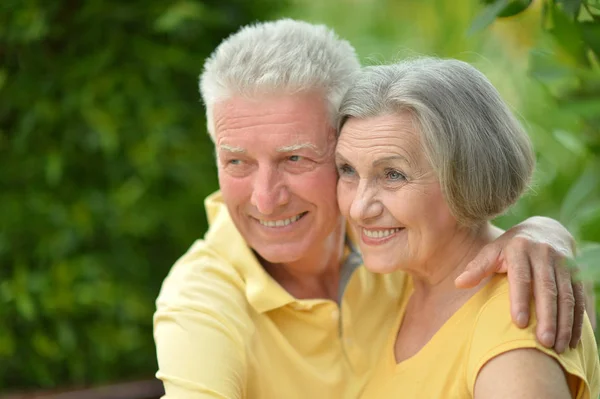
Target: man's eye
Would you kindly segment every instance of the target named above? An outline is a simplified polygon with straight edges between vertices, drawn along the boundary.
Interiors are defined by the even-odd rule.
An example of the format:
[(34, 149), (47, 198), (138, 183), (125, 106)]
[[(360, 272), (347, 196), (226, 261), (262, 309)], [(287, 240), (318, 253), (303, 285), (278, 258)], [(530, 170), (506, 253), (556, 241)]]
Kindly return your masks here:
[(398, 171), (393, 169), (390, 169), (385, 171), (385, 175), (388, 180), (396, 181), (405, 179), (405, 177), (402, 173)]
[(243, 162), (239, 159), (232, 159), (227, 161), (227, 164), (232, 165), (239, 165)]
[(302, 158), (301, 156), (297, 155), (292, 155), (288, 157), (288, 160), (292, 162), (299, 162)]

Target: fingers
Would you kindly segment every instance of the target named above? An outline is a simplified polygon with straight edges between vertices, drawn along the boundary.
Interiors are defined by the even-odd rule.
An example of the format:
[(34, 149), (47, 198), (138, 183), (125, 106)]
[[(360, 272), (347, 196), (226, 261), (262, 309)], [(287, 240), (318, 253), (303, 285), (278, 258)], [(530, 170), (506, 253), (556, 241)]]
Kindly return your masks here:
[[(533, 280), (533, 285), (537, 318), (538, 322), (536, 330), (536, 334), (539, 341), (545, 346), (549, 348), (553, 347), (556, 339), (558, 308), (557, 302), (558, 298), (558, 290), (555, 272), (555, 257), (551, 255), (551, 249), (545, 245), (540, 247), (530, 255)], [(565, 313), (565, 318), (568, 317)]]
[(457, 288), (471, 288), (477, 285), (486, 277), (494, 273), (497, 273), (500, 265), (498, 260), (501, 250), (498, 246), (491, 244), (485, 246), (476, 256), (472, 261), (467, 264), (464, 272), (455, 279), (455, 284)]
[(579, 342), (581, 338), (583, 327), (583, 321), (585, 314), (585, 300), (586, 302), (584, 284), (581, 282), (576, 282), (572, 284), (572, 288), (574, 299), (574, 314), (573, 327), (570, 341), (569, 345), (571, 348), (575, 348)]
[(531, 292), (531, 285), (532, 277), (530, 263), (525, 249), (521, 248), (516, 250), (507, 250), (504, 256), (506, 263), (507, 261), (510, 300), (511, 308), (511, 313), (513, 321), (519, 328), (525, 328), (529, 323), (529, 308), (532, 295)]
[[(572, 335), (577, 332), (574, 323), (576, 307), (575, 306), (576, 300), (574, 294), (574, 288), (571, 282), (571, 273), (562, 261), (556, 260), (555, 263), (556, 270), (555, 271), (556, 284), (558, 289), (558, 303), (557, 307), (558, 311), (557, 318), (558, 325), (557, 328), (556, 341), (554, 347), (557, 353), (562, 353), (572, 341)], [(584, 301), (583, 292), (580, 300)], [(583, 301), (580, 306), (585, 307)], [(580, 317), (583, 319), (583, 313)]]

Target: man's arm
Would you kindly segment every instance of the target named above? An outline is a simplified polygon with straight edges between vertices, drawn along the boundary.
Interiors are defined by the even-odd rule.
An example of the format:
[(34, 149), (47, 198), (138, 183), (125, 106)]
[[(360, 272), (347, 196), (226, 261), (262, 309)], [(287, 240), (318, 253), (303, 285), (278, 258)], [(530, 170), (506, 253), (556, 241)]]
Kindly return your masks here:
[(156, 344), (159, 368), (157, 377), (162, 380), (165, 388), (165, 398), (216, 399), (243, 399), (246, 385), (246, 365), (245, 340), (249, 336), (252, 325), (249, 318), (241, 279), (229, 265), (217, 265), (213, 259), (207, 258), (188, 259), (184, 257), (173, 269), (165, 281), (157, 302), (157, 310), (154, 317), (154, 335)]
[(566, 259), (573, 259), (575, 244), (572, 236), (562, 225), (555, 220), (543, 217), (532, 217), (508, 230), (492, 243), (486, 246), (467, 267), (464, 273), (456, 279), (456, 284), (460, 289), (475, 286), (484, 278), (494, 273), (508, 273), (511, 297), (511, 313), (514, 323), (522, 328), (529, 324), (529, 305), (532, 295), (534, 296), (538, 323), (536, 331), (537, 338), (545, 347), (554, 347), (558, 353), (562, 353), (568, 345), (572, 347), (576, 346), (581, 337), (585, 305), (583, 283), (572, 281), (572, 271), (567, 265)]

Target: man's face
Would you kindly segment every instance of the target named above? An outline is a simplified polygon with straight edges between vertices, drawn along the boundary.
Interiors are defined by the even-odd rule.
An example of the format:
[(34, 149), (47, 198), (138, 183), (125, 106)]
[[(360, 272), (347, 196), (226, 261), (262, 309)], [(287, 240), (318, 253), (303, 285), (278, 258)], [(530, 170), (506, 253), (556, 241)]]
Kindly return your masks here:
[(215, 137), (218, 160), (219, 183), (225, 203), (236, 226), (251, 247), (270, 263), (286, 263), (296, 261), (322, 245), (330, 235), (340, 233), (335, 231), (341, 221), (336, 199), (336, 185), (337, 175), (334, 161), (335, 131), (331, 126), (324, 97), (315, 93), (264, 96), (258, 99), (235, 97), (214, 105)]

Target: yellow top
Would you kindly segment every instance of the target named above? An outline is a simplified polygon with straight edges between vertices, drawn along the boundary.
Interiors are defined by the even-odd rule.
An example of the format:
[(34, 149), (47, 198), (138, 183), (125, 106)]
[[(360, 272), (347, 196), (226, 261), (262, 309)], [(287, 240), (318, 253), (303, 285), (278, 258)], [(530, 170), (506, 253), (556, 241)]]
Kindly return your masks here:
[(338, 398), (356, 398), (365, 385), (384, 345), (399, 308), (400, 291), (406, 278), (406, 274), (376, 275), (359, 266), (342, 269), (342, 275), (350, 275), (341, 299), (341, 307), (331, 300), (301, 300), (294, 298), (265, 272), (233, 224), (219, 194), (215, 193), (206, 199), (206, 206), (210, 227), (204, 239), (197, 241), (173, 267), (165, 281), (158, 299), (154, 322), (154, 330), (159, 366), (157, 377), (164, 382), (167, 398), (247, 398), (251, 399)]
[(362, 395), (361, 399), (412, 398), (472, 398), (477, 375), (486, 362), (498, 355), (518, 348), (535, 348), (556, 359), (567, 372), (577, 380), (577, 390), (571, 394), (576, 398), (597, 398), (600, 393), (599, 364), (597, 348), (589, 319), (585, 317), (582, 339), (577, 348), (568, 350), (560, 355), (545, 348), (537, 342), (535, 332), (535, 319), (526, 329), (520, 329), (512, 323), (509, 308), (508, 281), (504, 275), (498, 275), (472, 297), (443, 325), (426, 345), (415, 355), (396, 365), (394, 353), (395, 339), (412, 289), (410, 278), (406, 279), (400, 311), (385, 345), (383, 354), (371, 380)]

